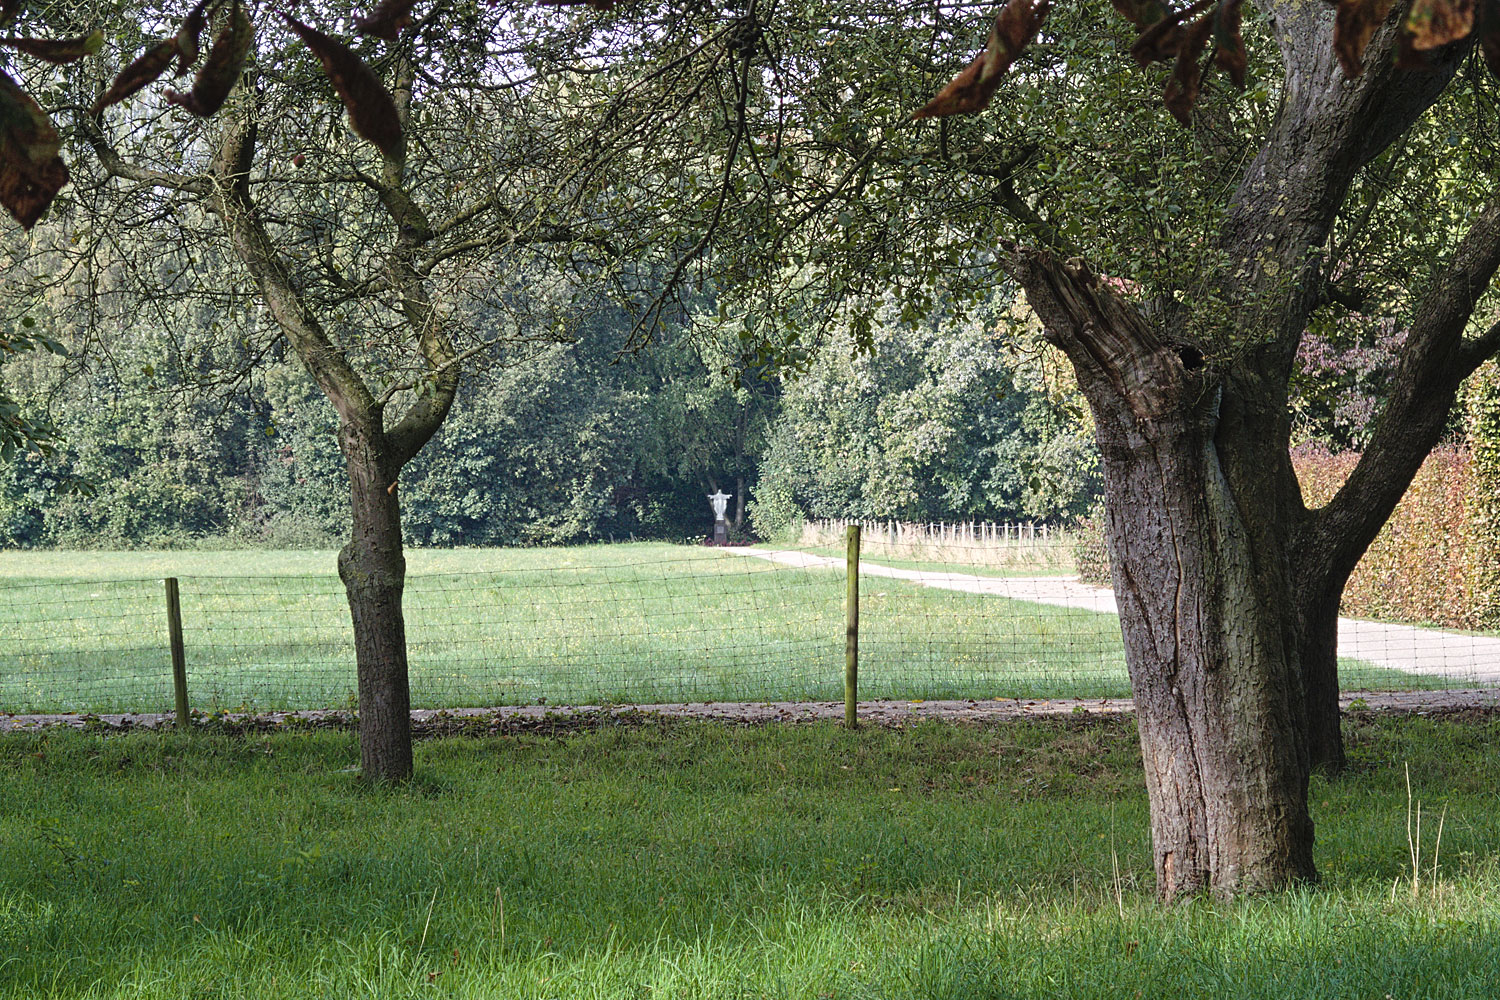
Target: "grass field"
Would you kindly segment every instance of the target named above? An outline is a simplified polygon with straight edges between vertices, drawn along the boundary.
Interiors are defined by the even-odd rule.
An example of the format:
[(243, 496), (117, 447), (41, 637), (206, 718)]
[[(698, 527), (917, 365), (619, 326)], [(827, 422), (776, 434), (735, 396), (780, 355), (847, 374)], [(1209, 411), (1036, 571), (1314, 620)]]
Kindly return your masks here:
[[(533, 703), (645, 703), (685, 701), (832, 699), (842, 697), (844, 646), (843, 578), (838, 569), (795, 570), (704, 548), (645, 543), (558, 549), (412, 550), (405, 603), (414, 703), (429, 708)], [(162, 577), (180, 579), (190, 691), (195, 708), (266, 709), (340, 707), (353, 700), (354, 674), (348, 612), (332, 552), (0, 552), (0, 711), (161, 711), (172, 705)], [(1108, 697), (1128, 694), (1117, 620), (1113, 615), (927, 588), (896, 580), (870, 579), (861, 601), (861, 695), (866, 698)], [(1439, 687), (1447, 681), (1345, 663), (1349, 686), (1378, 688)]]
[[(104, 735), (66, 731), (0, 735), (0, 998), (543, 998), (746, 1000), (985, 1000), (1003, 998), (1211, 998), (1215, 1000), (1490, 1000), (1500, 994), (1499, 723), (1356, 717), (1347, 722), (1352, 772), (1311, 786), (1321, 886), (1232, 905), (1202, 901), (1165, 910), (1152, 901), (1146, 806), (1134, 731), (1129, 720), (1066, 720), (849, 732), (827, 725), (746, 728), (699, 724), (420, 743), (417, 780), (404, 790), (368, 790), (347, 769), (358, 760), (352, 736), (341, 732), (295, 732), (240, 738), (219, 733)], [(1424, 809), (1422, 881), (1412, 893), (1403, 766)], [(1438, 815), (1444, 815), (1441, 853), (1432, 858)]]

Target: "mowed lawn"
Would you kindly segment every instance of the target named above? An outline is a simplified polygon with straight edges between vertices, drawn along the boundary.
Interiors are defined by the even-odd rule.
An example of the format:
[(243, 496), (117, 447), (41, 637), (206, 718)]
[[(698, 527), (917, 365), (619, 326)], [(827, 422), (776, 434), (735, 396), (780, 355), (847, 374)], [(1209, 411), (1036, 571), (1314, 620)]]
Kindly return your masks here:
[[(686, 701), (835, 699), (842, 697), (845, 642), (842, 569), (791, 569), (702, 547), (641, 543), (544, 549), (412, 550), (405, 604), (414, 703), (425, 708), (536, 703), (653, 703)], [(162, 578), (179, 578), (191, 702), (204, 710), (344, 707), (354, 700), (354, 668), (348, 611), (332, 551), (0, 552), (0, 712), (161, 711), (173, 704)], [(1109, 697), (1129, 693), (1115, 616), (874, 578), (864, 581), (861, 605), (861, 696), (867, 698)], [(1360, 671), (1356, 685), (1399, 688), (1443, 683), (1390, 671)]]
[[(1147, 814), (1135, 733), (1129, 719), (1082, 719), (848, 731), (830, 725), (739, 727), (702, 723), (431, 741), (417, 746), (418, 778), (406, 789), (368, 789), (349, 771), (359, 754), (348, 732), (103, 734), (69, 731), (0, 735), (0, 998), (373, 997), (864, 1000), (1030, 998), (1394, 999), (1500, 996), (1500, 775), (1498, 722), (1357, 716), (1348, 722), (1352, 769), (1343, 779), (1312, 781), (1321, 885), (1230, 905), (1203, 900), (1165, 910), (1153, 902)], [(1406, 771), (1422, 811), (1420, 880), (1413, 886), (1406, 822)]]

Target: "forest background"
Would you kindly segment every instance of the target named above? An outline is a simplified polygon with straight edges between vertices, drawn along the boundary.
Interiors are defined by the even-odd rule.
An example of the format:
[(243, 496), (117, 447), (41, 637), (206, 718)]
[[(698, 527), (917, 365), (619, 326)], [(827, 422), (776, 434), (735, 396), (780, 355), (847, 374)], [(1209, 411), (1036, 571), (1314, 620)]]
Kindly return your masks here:
[[(1023, 329), (1012, 299), (999, 297), (956, 323), (936, 314), (904, 324), (892, 308), (880, 309), (872, 350), (859, 350), (848, 331), (830, 330), (799, 371), (772, 373), (744, 358), (734, 324), (720, 322), (709, 303), (638, 351), (624, 351), (633, 319), (605, 303), (539, 338), (509, 343), (487, 369), (470, 377), (448, 422), (402, 477), (403, 518), (409, 544), (432, 546), (565, 544), (626, 538), (701, 539), (712, 525), (705, 494), (720, 489), (736, 494), (729, 513), (740, 538), (782, 536), (802, 518), (838, 517), (1074, 523), (1097, 501), (1100, 485), (1086, 413), (1059, 359)], [(203, 338), (149, 310), (128, 310), (84, 353), (69, 348), (85, 335), (46, 324), (67, 354), (31, 352), (5, 366), (6, 384), (30, 416), (57, 429), (53, 451), (31, 448), (0, 468), (0, 544), (7, 547), (336, 546), (348, 528), (348, 500), (330, 407), (291, 359), (282, 359), (228, 386), (218, 384), (234, 362), (214, 356), (223, 340), (208, 331), (228, 320), (197, 316)]]
[[(797, 371), (756, 366), (735, 323), (721, 320), (709, 299), (642, 350), (626, 351), (633, 319), (619, 307), (602, 302), (541, 338), (509, 343), (496, 364), (470, 376), (446, 425), (402, 477), (407, 543), (419, 546), (554, 545), (641, 538), (698, 541), (708, 531), (707, 491), (732, 491), (731, 518), (736, 539), (796, 540), (800, 523), (816, 518), (1032, 522), (1079, 530), (1080, 571), (1107, 583), (1096, 513), (1102, 487), (1088, 415), (1069, 370), (1009, 287), (958, 320), (936, 310), (912, 323), (889, 303), (878, 309), (869, 346), (835, 324)], [(221, 316), (174, 324), (156, 310), (132, 309), (113, 317), (104, 337), (47, 322), (56, 350), (15, 353), (3, 368), (6, 386), (31, 424), (51, 429), (50, 448), (19, 449), (0, 468), (0, 546), (12, 548), (338, 547), (350, 514), (331, 408), (289, 357), (225, 385)], [(1495, 375), (1489, 366), (1476, 376), (1449, 432), (1352, 580), (1344, 601), (1350, 614), (1482, 629), (1499, 624), (1474, 526), (1485, 517)], [(1311, 505), (1327, 499), (1354, 464), (1398, 352), (1400, 332), (1388, 327), (1310, 333), (1297, 363), (1298, 467)]]
[[(999, 279), (976, 304), (971, 283), (945, 302), (941, 283), (921, 274), (903, 294), (807, 296), (821, 306), (787, 304), (779, 325), (791, 336), (768, 356), (761, 328), (734, 287), (699, 286), (640, 341), (640, 309), (679, 291), (665, 272), (632, 288), (633, 303), (609, 297), (566, 269), (522, 274), (463, 318), (471, 341), (497, 344), (478, 369), (468, 369), (453, 415), (399, 479), (406, 543), (431, 546), (566, 544), (631, 537), (698, 540), (709, 528), (705, 492), (730, 491), (737, 538), (788, 539), (803, 518), (1088, 523), (1102, 490), (1090, 420), (1067, 365), (1042, 339), (1015, 286)], [(212, 275), (229, 264), (208, 244), (155, 243), (139, 260), (91, 249), (99, 287), (43, 282), (5, 303), (0, 418), (41, 431), (8, 439), (0, 471), (0, 546), (86, 548), (203, 546), (332, 547), (343, 542), (350, 517), (332, 410), (260, 310), (237, 298), (175, 294), (185, 275)], [(1447, 438), (1350, 587), (1350, 598), (1390, 617), (1493, 628), (1497, 588), (1479, 578), (1489, 550), (1466, 539), (1493, 539), (1497, 378), (1486, 368), (1456, 411)], [(1322, 316), (1304, 339), (1293, 389), (1298, 462), (1310, 504), (1330, 496), (1362, 447), (1401, 349), (1405, 321), (1375, 296)], [(1138, 218), (1105, 199), (1123, 247), (1139, 247), (1131, 226), (1150, 228), (1155, 211), (1185, 211), (1152, 186), (1139, 192)], [(1085, 126), (1103, 117), (1091, 101), (1056, 142), (1075, 159), (1098, 146)], [(42, 226), (59, 248), (79, 245), (65, 210)], [(26, 236), (10, 230), (0, 256), (8, 270), (30, 255)], [(1412, 156), (1461, 134), (1441, 119), (1430, 124)], [(1388, 164), (1369, 181), (1374, 196), (1399, 189)], [(888, 165), (905, 177), (928, 176), (923, 160)], [(831, 214), (835, 233), (863, 224), (847, 210)], [(874, 222), (872, 246), (890, 234)], [(1256, 90), (1246, 113), (1267, 103)]]

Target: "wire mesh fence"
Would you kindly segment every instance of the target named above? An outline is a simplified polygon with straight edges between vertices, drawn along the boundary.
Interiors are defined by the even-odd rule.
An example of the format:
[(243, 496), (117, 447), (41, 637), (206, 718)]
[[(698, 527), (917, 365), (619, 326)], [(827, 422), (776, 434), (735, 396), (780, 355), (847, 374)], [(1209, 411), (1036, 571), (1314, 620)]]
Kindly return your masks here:
[[(544, 703), (599, 704), (837, 699), (843, 696), (846, 563), (832, 530), (797, 549), (717, 549), (645, 544), (489, 553), (480, 568), (414, 570), (408, 577), (404, 602), (414, 706), (435, 708)], [(1111, 697), (1129, 694), (1118, 620), (1110, 591), (1079, 582), (1070, 572), (1066, 539), (941, 535), (941, 550), (917, 545), (918, 532), (906, 531), (897, 550), (867, 543), (860, 567), (860, 694), (867, 699)], [(0, 580), (0, 713), (168, 711), (173, 703), (172, 671), (162, 579), (89, 579), (86, 561), (72, 577)], [(277, 573), (268, 559), (265, 575), (181, 576), (179, 584), (189, 690), (193, 708), (264, 710), (351, 707), (355, 701), (355, 668), (349, 611), (330, 558), (328, 573)], [(1344, 621), (1340, 633), (1341, 676), (1346, 688), (1414, 689), (1500, 685), (1500, 638), (1386, 624)]]

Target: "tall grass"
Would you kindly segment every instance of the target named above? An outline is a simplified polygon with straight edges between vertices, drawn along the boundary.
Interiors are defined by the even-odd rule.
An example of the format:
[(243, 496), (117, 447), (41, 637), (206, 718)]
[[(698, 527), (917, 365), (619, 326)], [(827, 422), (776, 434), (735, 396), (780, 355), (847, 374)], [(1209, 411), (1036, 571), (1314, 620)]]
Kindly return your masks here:
[[(0, 997), (692, 997), (696, 998), (1277, 997), (1493, 997), (1500, 973), (1500, 823), (1493, 721), (1468, 726), (1414, 718), (1357, 721), (1351, 733), (1352, 775), (1312, 786), (1322, 886), (1234, 905), (1201, 902), (1163, 911), (1152, 899), (1147, 817), (1133, 726), (1118, 720), (847, 731), (829, 726), (734, 728), (703, 724), (426, 743), (418, 747), (419, 781), (404, 790), (368, 790), (346, 770), (358, 757), (349, 734), (103, 736), (68, 732), (0, 736)], [(1448, 808), (1441, 872), (1419, 897), (1390, 889), (1407, 874), (1403, 761), (1419, 796)]]

